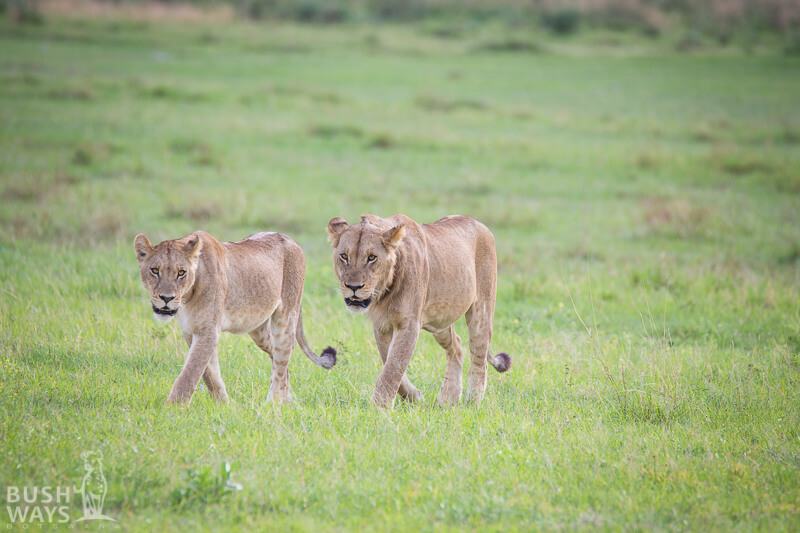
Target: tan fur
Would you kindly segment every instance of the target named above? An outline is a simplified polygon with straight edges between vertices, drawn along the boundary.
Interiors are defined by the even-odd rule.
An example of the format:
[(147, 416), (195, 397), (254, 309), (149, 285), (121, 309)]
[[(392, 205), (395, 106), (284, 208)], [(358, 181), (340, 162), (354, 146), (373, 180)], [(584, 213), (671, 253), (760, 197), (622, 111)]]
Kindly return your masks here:
[(305, 271), (304, 255), (299, 245), (287, 236), (277, 233), (258, 233), (238, 242), (220, 242), (206, 232), (198, 231), (184, 238), (165, 241), (154, 247), (143, 233), (136, 236), (134, 245), (140, 265), (142, 283), (148, 291), (156, 318), (168, 321), (175, 315), (190, 348), (182, 371), (174, 383), (167, 401), (171, 403), (189, 403), (201, 376), (213, 398), (227, 402), (228, 396), (220, 372), (217, 350), (218, 339), (223, 331), (239, 334), (248, 333), (259, 347), (270, 355), (272, 362), (272, 374), (268, 398), (279, 402), (292, 400), (288, 369), (289, 360), (295, 341), (312, 361), (326, 369), (335, 365), (335, 349), (328, 347), (319, 358), (309, 348), (302, 330), (301, 305)]
[(429, 331), (447, 353), (446, 375), (438, 399), (441, 404), (459, 403), (462, 389), (462, 355), (461, 341), (453, 327), (455, 321), (464, 315), (468, 326), (471, 357), (466, 398), (479, 403), (484, 393), (487, 379), (487, 361), (500, 372), (508, 370), (511, 359), (505, 352), (493, 357), (489, 353), (496, 293), (497, 267), (493, 234), (483, 224), (467, 216), (445, 217), (431, 224), (420, 225), (405, 215), (398, 214), (385, 219), (368, 213), (359, 224), (349, 226), (341, 216), (331, 220), (327, 229), (333, 249), (334, 269), (349, 310), (366, 313), (371, 318), (378, 349), (384, 365), (376, 384), (372, 400), (379, 407), (391, 408), (397, 393), (410, 401), (422, 401), (422, 396), (405, 374), (422, 329)]

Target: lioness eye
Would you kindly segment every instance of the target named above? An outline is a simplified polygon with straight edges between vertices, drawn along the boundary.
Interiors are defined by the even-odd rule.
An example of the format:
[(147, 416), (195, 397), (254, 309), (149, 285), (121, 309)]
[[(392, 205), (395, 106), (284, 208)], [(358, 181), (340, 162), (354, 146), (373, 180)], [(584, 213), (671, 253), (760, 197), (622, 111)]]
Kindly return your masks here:
[(340, 258), (344, 261), (346, 262), (348, 259), (348, 255), (346, 253), (342, 253), (341, 255), (340, 253)]
[(374, 262), (377, 258), (374, 254), (370, 254), (367, 259), (368, 259), (368, 262)]
[(157, 275), (159, 274), (159, 269), (154, 267), (155, 268), (151, 268), (150, 270), (152, 274)]
[(179, 278), (183, 277), (186, 273), (186, 271), (184, 270), (179, 270), (177, 275), (178, 275)]

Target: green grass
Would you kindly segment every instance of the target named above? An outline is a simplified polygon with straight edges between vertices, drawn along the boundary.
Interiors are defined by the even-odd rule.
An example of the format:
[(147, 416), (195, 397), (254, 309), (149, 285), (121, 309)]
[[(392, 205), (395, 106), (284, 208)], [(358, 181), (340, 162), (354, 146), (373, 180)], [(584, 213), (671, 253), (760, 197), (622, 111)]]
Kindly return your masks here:
[[(589, 32), (567, 40), (523, 35), (530, 46), (505, 46), (512, 38), (491, 27), (443, 40), (415, 27), (308, 27), (285, 25), (165, 26), (138, 22), (47, 20), (42, 27), (0, 27), (0, 476), (3, 486), (70, 485), (83, 478), (81, 451), (102, 449), (108, 486), (105, 509), (125, 530), (500, 531), (556, 529), (798, 530), (800, 518), (800, 61), (766, 46), (749, 55), (725, 47), (678, 55), (670, 35), (656, 40)], [(368, 402), (380, 366), (368, 319), (348, 314), (337, 291), (325, 231), (329, 218), (342, 215), (353, 223), (361, 213), (405, 213), (424, 223), (448, 214), (470, 214), (495, 232), (500, 263), (493, 347), (511, 354), (515, 365), (505, 376), (492, 372), (483, 405), (440, 408), (434, 402), (444, 373), (445, 356), (428, 334), (422, 337), (408, 373), (427, 400), (423, 406), (398, 405), (392, 413), (375, 411)], [(232, 402), (220, 407), (199, 391), (187, 411), (163, 406), (186, 350), (176, 325), (153, 322), (131, 244), (138, 231), (156, 241), (185, 235), (197, 228), (229, 241), (263, 230), (287, 232), (303, 246), (308, 261), (304, 309), (306, 333), (317, 351), (330, 343), (339, 349), (339, 365), (329, 373), (316, 368), (296, 350), (290, 368), (296, 404), (268, 405), (269, 359), (246, 337), (222, 336), (220, 365)]]

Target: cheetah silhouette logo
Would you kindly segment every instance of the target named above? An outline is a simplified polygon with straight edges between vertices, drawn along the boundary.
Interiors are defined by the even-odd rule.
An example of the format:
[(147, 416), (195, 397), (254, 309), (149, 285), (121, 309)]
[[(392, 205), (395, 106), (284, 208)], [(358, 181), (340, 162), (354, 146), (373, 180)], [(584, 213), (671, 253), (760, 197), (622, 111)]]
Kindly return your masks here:
[(102, 462), (103, 456), (102, 451), (85, 451), (80, 455), (84, 462), (84, 468), (86, 472), (80, 488), (76, 488), (76, 492), (82, 495), (83, 517), (78, 519), (77, 522), (92, 520), (108, 520), (116, 523), (116, 520), (103, 514), (103, 510), (104, 502), (107, 490), (107, 482), (103, 472), (103, 466)]

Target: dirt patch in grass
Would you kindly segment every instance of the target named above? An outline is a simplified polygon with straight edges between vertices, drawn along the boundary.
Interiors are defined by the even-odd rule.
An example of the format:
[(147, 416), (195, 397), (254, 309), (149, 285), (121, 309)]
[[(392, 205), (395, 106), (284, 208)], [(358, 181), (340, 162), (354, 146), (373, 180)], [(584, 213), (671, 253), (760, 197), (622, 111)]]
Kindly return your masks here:
[(367, 148), (384, 149), (389, 149), (397, 146), (397, 141), (393, 137), (389, 135), (384, 133), (375, 134), (370, 137), (366, 144)]
[(431, 95), (420, 95), (415, 99), (414, 104), (418, 107), (427, 111), (446, 112), (450, 112), (460, 110), (485, 111), (490, 109), (489, 105), (481, 101), (465, 99), (457, 99), (453, 100)]
[(162, 100), (167, 100), (187, 102), (205, 102), (211, 99), (209, 94), (190, 91), (185, 90), (179, 87), (161, 84), (145, 85), (138, 87), (138, 93), (140, 97)]
[(242, 104), (249, 105), (277, 98), (282, 98), (288, 100), (299, 100), (308, 102), (317, 105), (329, 105), (333, 106), (345, 103), (346, 99), (340, 94), (333, 91), (316, 89), (299, 86), (276, 84), (270, 84), (248, 94), (241, 96), (239, 100)]
[(478, 52), (522, 53), (532, 53), (541, 54), (547, 51), (545, 47), (538, 43), (529, 40), (510, 38), (501, 40), (485, 42), (473, 48), (473, 51)]
[(170, 205), (165, 212), (165, 217), (169, 219), (187, 219), (196, 222), (205, 222), (212, 219), (220, 217), (224, 212), (223, 206), (216, 202), (192, 202), (188, 205)]
[(171, 141), (169, 147), (172, 152), (176, 154), (187, 156), (190, 164), (198, 166), (205, 166), (217, 168), (218, 170), (222, 168), (222, 163), (213, 148), (208, 143), (193, 139), (178, 138)]
[(87, 218), (82, 222), (79, 235), (77, 237), (78, 242), (94, 242), (120, 239), (126, 236), (128, 217), (127, 212), (119, 206), (107, 206), (91, 212)]
[(365, 135), (364, 131), (359, 127), (350, 125), (340, 125), (318, 124), (309, 127), (307, 131), (309, 136), (330, 139), (340, 137), (348, 137), (358, 139), (363, 138)]
[(81, 166), (85, 167), (90, 166), (97, 161), (105, 159), (121, 151), (120, 147), (112, 143), (90, 143), (77, 146), (74, 150), (70, 159), (70, 163), (75, 166)]
[(95, 93), (87, 87), (75, 86), (73, 87), (64, 87), (52, 88), (46, 91), (44, 94), (47, 99), (58, 100), (65, 100), (88, 101), (95, 98)]
[(641, 169), (652, 169), (661, 165), (662, 161), (661, 155), (657, 152), (653, 150), (646, 149), (638, 152), (634, 158), (634, 164)]
[(3, 190), (2, 195), (2, 200), (10, 202), (38, 202), (53, 194), (60, 192), (63, 188), (79, 182), (80, 180), (74, 176), (57, 169), (53, 174), (47, 175), (42, 174), (28, 175), (21, 175), (14, 179), (13, 177)]
[(714, 150), (710, 156), (711, 164), (718, 169), (732, 176), (742, 176), (759, 173), (773, 173), (778, 170), (774, 162), (766, 159), (760, 155), (746, 152), (739, 148), (727, 147), (722, 147)]
[(640, 200), (639, 204), (642, 220), (649, 234), (686, 238), (695, 238), (705, 233), (707, 224), (713, 216), (713, 211), (709, 206), (699, 205), (687, 199), (674, 199), (661, 196), (652, 196)]

